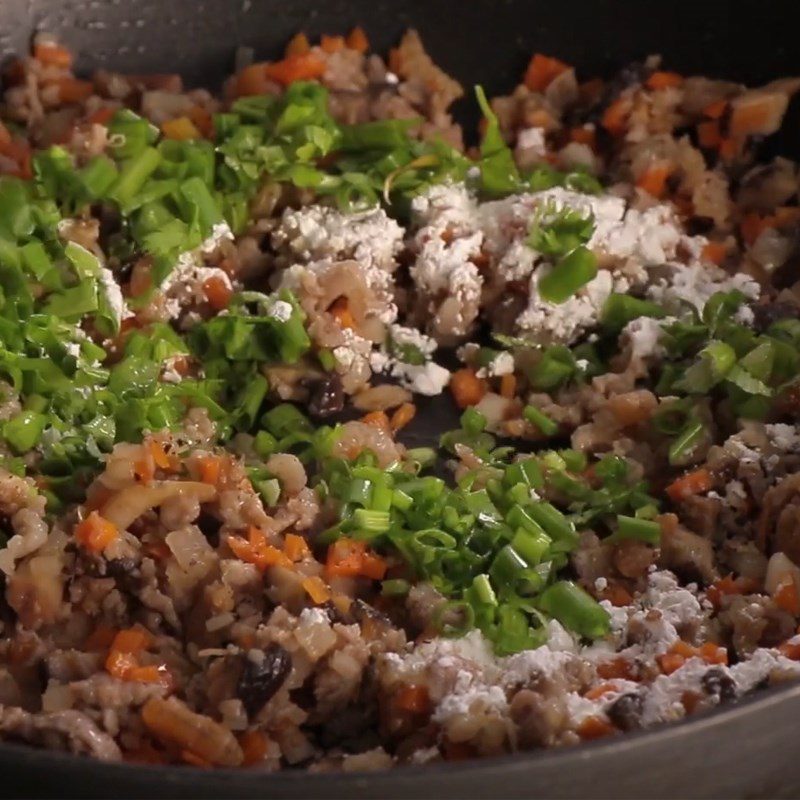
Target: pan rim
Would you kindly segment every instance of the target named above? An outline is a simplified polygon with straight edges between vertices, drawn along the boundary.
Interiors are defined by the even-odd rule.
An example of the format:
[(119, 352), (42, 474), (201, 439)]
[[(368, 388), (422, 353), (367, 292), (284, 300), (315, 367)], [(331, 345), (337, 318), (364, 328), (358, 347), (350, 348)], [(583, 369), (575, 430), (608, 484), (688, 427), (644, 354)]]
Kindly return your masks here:
[(479, 757), (463, 761), (422, 764), (406, 764), (373, 771), (333, 772), (315, 773), (302, 768), (287, 768), (272, 772), (223, 767), (205, 771), (173, 764), (155, 765), (126, 762), (105, 762), (86, 756), (13, 742), (0, 742), (0, 764), (12, 757), (20, 768), (50, 765), (72, 771), (89, 769), (100, 777), (123, 780), (126, 776), (167, 780), (174, 786), (185, 786), (209, 779), (215, 783), (228, 781), (242, 787), (251, 785), (265, 789), (270, 784), (287, 788), (303, 785), (312, 797), (312, 788), (335, 785), (342, 789), (367, 783), (380, 784), (388, 780), (421, 780), (433, 776), (446, 777), (455, 773), (490, 773), (498, 769), (508, 776), (508, 770), (532, 769), (543, 763), (554, 767), (572, 762), (613, 758), (618, 754), (637, 749), (644, 751), (651, 745), (663, 745), (672, 740), (724, 728), (791, 699), (800, 699), (800, 680), (790, 680), (784, 683), (755, 690), (730, 703), (671, 722), (663, 722), (648, 728), (570, 746), (537, 749), (495, 756)]

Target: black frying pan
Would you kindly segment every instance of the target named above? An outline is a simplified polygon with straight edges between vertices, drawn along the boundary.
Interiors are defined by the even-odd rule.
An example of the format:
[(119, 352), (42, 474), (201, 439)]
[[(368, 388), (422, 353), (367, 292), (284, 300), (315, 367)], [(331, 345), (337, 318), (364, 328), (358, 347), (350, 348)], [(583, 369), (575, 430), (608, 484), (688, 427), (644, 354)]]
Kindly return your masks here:
[[(355, 24), (363, 24), (376, 50), (386, 50), (409, 25), (418, 28), (435, 60), (465, 84), (483, 83), (489, 95), (512, 88), (532, 51), (539, 50), (578, 65), (581, 75), (605, 74), (630, 61), (656, 52), (665, 55), (669, 67), (685, 74), (703, 74), (755, 84), (800, 71), (800, 49), (791, 0), (574, 0), (568, 3), (531, 0), (323, 0), (19, 0), (0, 0), (0, 55), (25, 51), (36, 29), (54, 33), (79, 53), (78, 70), (101, 66), (132, 72), (181, 72), (189, 82), (215, 87), (231, 69), (234, 50), (239, 45), (254, 47), (258, 56), (272, 56), (298, 29), (313, 35), (344, 32)], [(800, 713), (800, 685), (759, 693), (732, 707), (675, 725), (579, 747), (466, 763), (402, 769), (384, 773), (315, 775), (295, 771), (276, 774), (110, 765), (15, 745), (0, 745), (0, 792), (3, 796), (114, 797), (416, 797), (717, 797), (732, 798), (793, 797), (800, 795), (800, 747), (794, 730)], [(784, 132), (766, 144), (774, 151), (800, 156), (800, 108), (792, 108)], [(469, 101), (461, 101), (460, 116), (467, 123), (475, 119)], [(420, 416), (436, 426), (437, 406), (431, 403)]]

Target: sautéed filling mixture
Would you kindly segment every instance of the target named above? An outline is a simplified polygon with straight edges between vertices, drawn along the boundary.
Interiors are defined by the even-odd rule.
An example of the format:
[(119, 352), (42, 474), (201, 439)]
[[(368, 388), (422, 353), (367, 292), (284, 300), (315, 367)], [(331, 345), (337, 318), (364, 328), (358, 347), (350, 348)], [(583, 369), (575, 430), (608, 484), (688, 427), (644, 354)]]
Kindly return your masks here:
[[(313, 43), (299, 33), (279, 61), (257, 62), (243, 49), (220, 95), (184, 87), (177, 74), (73, 76), (71, 52), (47, 36), (5, 69), (0, 130), (0, 731), (1, 739), (119, 761), (257, 769), (369, 770), (574, 744), (684, 718), (800, 675), (800, 217), (797, 164), (758, 153), (779, 127), (800, 80), (782, 79), (758, 88), (667, 71), (654, 56), (607, 80), (592, 79), (554, 58), (537, 53), (511, 94), (488, 100), (480, 87), (464, 88), (435, 65), (413, 30), (383, 60), (359, 29)], [(449, 108), (464, 95), (483, 112), (477, 146), (466, 146)], [(437, 441), (412, 436), (422, 417), (448, 419)]]

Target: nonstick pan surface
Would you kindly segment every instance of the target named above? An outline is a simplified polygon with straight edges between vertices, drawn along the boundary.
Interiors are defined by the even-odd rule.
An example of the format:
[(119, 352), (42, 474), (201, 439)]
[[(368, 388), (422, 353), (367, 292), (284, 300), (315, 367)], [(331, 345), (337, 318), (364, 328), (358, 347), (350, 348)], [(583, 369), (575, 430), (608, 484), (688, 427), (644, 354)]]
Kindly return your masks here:
[[(0, 57), (27, 50), (33, 32), (40, 30), (55, 34), (78, 53), (78, 71), (102, 67), (135, 72), (180, 72), (191, 84), (216, 87), (231, 69), (236, 46), (253, 47), (258, 57), (274, 55), (298, 29), (313, 35), (342, 32), (361, 23), (377, 51), (388, 49), (407, 27), (417, 27), (434, 59), (466, 86), (481, 82), (490, 95), (513, 87), (530, 53), (538, 49), (577, 65), (582, 75), (603, 74), (650, 53), (662, 53), (669, 68), (687, 74), (701, 74), (755, 83), (800, 72), (795, 3), (786, 0), (720, 2), (705, 0), (573, 0), (569, 3), (528, 0), (315, 0), (0, 0)], [(1, 796), (113, 797), (288, 797), (292, 798), (509, 797), (720, 797), (731, 798), (794, 797), (800, 795), (800, 750), (795, 731), (800, 712), (800, 684), (759, 693), (731, 707), (678, 724), (584, 746), (504, 758), (368, 774), (256, 773), (110, 765), (52, 752), (0, 743), (0, 792)], [(773, 151), (800, 157), (800, 110), (795, 102), (782, 132), (766, 145)], [(426, 403), (414, 436), (421, 440), (451, 425), (443, 405)], [(476, 119), (469, 99), (457, 111), (467, 126)]]

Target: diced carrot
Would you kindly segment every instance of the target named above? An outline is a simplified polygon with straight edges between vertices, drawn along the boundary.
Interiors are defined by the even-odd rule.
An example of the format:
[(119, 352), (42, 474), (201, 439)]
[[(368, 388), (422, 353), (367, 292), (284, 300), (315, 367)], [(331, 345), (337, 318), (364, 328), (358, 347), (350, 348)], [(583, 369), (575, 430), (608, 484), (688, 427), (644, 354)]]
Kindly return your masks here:
[(199, 130), (188, 116), (182, 116), (177, 118), (165, 121), (161, 126), (161, 131), (165, 139), (181, 141), (194, 140), (202, 137)]
[(677, 73), (666, 71), (655, 71), (650, 75), (645, 84), (650, 90), (661, 90), (669, 88), (676, 88), (682, 85), (684, 78)]
[(412, 403), (404, 403), (394, 411), (390, 420), (390, 427), (393, 432), (397, 432), (410, 423), (413, 419), (416, 413), (416, 406)]
[(342, 328), (350, 329), (354, 329), (356, 325), (354, 318), (348, 307), (348, 302), (346, 297), (340, 297), (329, 307), (328, 311), (337, 321)]
[(248, 563), (255, 564), (257, 559), (256, 549), (250, 543), (241, 537), (235, 536), (230, 536), (227, 540), (228, 546), (239, 559)]
[(526, 87), (532, 91), (541, 92), (545, 90), (555, 78), (570, 68), (569, 66), (560, 60), (536, 53), (531, 59), (527, 68), (523, 81)]
[(720, 125), (717, 120), (708, 120), (698, 124), (697, 128), (698, 134), (698, 140), (701, 147), (708, 149), (717, 149), (723, 141)]
[(346, 38), (346, 44), (349, 49), (354, 50), (362, 54), (367, 52), (369, 48), (369, 42), (365, 32), (360, 26), (355, 26)]
[(171, 674), (165, 665), (147, 665), (145, 666), (133, 666), (127, 673), (124, 680), (131, 682), (141, 683), (158, 684), (168, 689), (174, 688), (174, 682)]
[(87, 122), (92, 124), (107, 125), (114, 116), (118, 109), (112, 106), (105, 106), (91, 113), (87, 118)]
[(360, 575), (375, 580), (383, 579), (387, 569), (385, 560), (368, 549), (365, 541), (342, 538), (332, 544), (328, 550), (325, 567), (327, 575), (336, 576), (356, 576)]
[(117, 651), (132, 654), (136, 654), (148, 648), (152, 642), (152, 638), (148, 632), (142, 628), (135, 627), (133, 628), (120, 630), (116, 635), (111, 645), (111, 649)]
[(121, 680), (126, 680), (130, 671), (138, 665), (136, 658), (133, 654), (112, 649), (107, 656), (105, 663), (105, 669), (112, 676)]
[(725, 648), (710, 642), (706, 642), (699, 647), (697, 654), (701, 658), (708, 664), (720, 665), (727, 665), (728, 661), (728, 654)]
[(172, 463), (163, 446), (159, 441), (150, 440), (148, 448), (151, 456), (156, 466), (162, 469), (167, 470), (171, 468)]
[(230, 536), (227, 540), (228, 545), (237, 557), (246, 562), (255, 565), (259, 570), (263, 571), (273, 566), (279, 566), (291, 568), (293, 564), (283, 551), (267, 543), (264, 533), (252, 525), (248, 532), (248, 540), (235, 536)]
[(701, 695), (699, 693), (691, 691), (684, 691), (681, 696), (681, 702), (687, 714), (693, 713), (698, 704), (701, 699)]
[(238, 97), (266, 94), (270, 88), (270, 82), (266, 74), (266, 62), (261, 62), (246, 66), (236, 74), (234, 85), (234, 94)]
[(202, 137), (206, 139), (214, 139), (214, 129), (213, 118), (210, 112), (204, 107), (199, 105), (195, 105), (188, 110), (187, 115)]
[(800, 661), (800, 641), (787, 641), (780, 644), (778, 647), (779, 652), (787, 658), (797, 661)]
[(48, 66), (53, 66), (65, 69), (71, 69), (73, 58), (71, 52), (65, 47), (49, 42), (43, 42), (35, 45), (34, 50), (34, 58), (41, 63)]
[(453, 373), (449, 384), (450, 390), (457, 405), (461, 408), (465, 408), (478, 404), (487, 392), (486, 382), (478, 378), (475, 372), (469, 368), (463, 368)]
[(618, 583), (611, 583), (602, 593), (603, 599), (607, 599), (614, 607), (623, 607), (629, 605), (633, 600), (631, 593), (625, 587)]
[(517, 380), (516, 377), (513, 373), (509, 373), (502, 375), (500, 383), (500, 395), (507, 399), (511, 399), (515, 396)]
[(428, 715), (432, 709), (431, 699), (427, 687), (414, 684), (408, 684), (399, 689), (393, 698), (393, 704), (399, 709), (408, 713), (418, 715)]
[(743, 217), (740, 223), (740, 232), (743, 240), (748, 246), (752, 246), (763, 232), (769, 228), (775, 227), (778, 219), (773, 215), (763, 215), (756, 212), (750, 212)]
[(656, 198), (663, 198), (667, 189), (667, 181), (672, 171), (669, 166), (662, 164), (654, 164), (647, 169), (636, 181), (637, 186)]
[(345, 49), (346, 45), (344, 37), (339, 35), (333, 36), (322, 34), (320, 42), (320, 48), (325, 52), (330, 54)]
[(707, 642), (698, 647), (695, 647), (679, 639), (670, 649), (667, 653), (658, 656), (657, 660), (664, 674), (670, 674), (682, 666), (690, 658), (697, 657), (709, 664), (720, 665), (726, 665), (728, 661), (727, 650), (711, 642)]
[(669, 652), (657, 656), (658, 663), (663, 673), (667, 675), (671, 674), (683, 666), (686, 660), (684, 656), (677, 653)]
[(734, 99), (731, 103), (731, 113), (729, 129), (732, 137), (741, 138), (752, 135), (767, 135), (775, 132), (779, 127), (788, 102), (786, 94), (779, 92), (749, 92)]
[(732, 575), (727, 575), (711, 584), (706, 590), (706, 596), (716, 609), (721, 606), (722, 598), (727, 595), (747, 594), (759, 588), (754, 580), (741, 577), (734, 579)]
[(138, 479), (144, 483), (150, 483), (154, 478), (155, 474), (154, 465), (151, 459), (145, 455), (134, 462), (134, 473)]
[(59, 98), (62, 103), (71, 104), (76, 104), (84, 101), (93, 94), (94, 88), (91, 82), (68, 77), (60, 79), (57, 83)]
[(691, 645), (684, 641), (679, 639), (671, 647), (669, 652), (679, 655), (686, 659), (693, 657), (696, 653), (696, 649)]
[(330, 598), (330, 590), (323, 580), (318, 576), (311, 576), (303, 580), (301, 585), (306, 592), (315, 604), (319, 605), (327, 602)]
[(618, 657), (606, 662), (602, 662), (597, 665), (597, 673), (599, 677), (605, 680), (616, 679), (621, 679), (634, 680), (634, 664), (623, 657)]
[(390, 420), (384, 411), (375, 410), (368, 413), (361, 417), (360, 421), (365, 424), (381, 429), (387, 432), (391, 432), (392, 431)]
[(372, 580), (381, 580), (385, 577), (388, 567), (386, 561), (376, 554), (368, 551), (363, 555), (360, 572), (361, 575)]
[(603, 683), (593, 687), (584, 694), (585, 699), (594, 700), (598, 699), (604, 695), (617, 690), (615, 685), (608, 683)]
[(101, 516), (97, 511), (92, 511), (85, 519), (78, 523), (75, 529), (75, 538), (77, 542), (90, 551), (100, 553), (119, 536), (119, 531), (115, 525)]
[(215, 311), (220, 311), (226, 309), (230, 303), (233, 293), (230, 283), (222, 277), (218, 275), (212, 275), (203, 282), (203, 291), (209, 303)]
[(733, 160), (737, 156), (740, 151), (740, 141), (732, 137), (729, 137), (722, 140), (719, 145), (718, 150), (720, 156), (724, 161), (729, 162)]
[(214, 456), (207, 456), (202, 458), (199, 462), (200, 478), (203, 483), (216, 484), (219, 479), (221, 471), (221, 458)]
[(595, 150), (597, 145), (595, 129), (584, 126), (578, 126), (570, 129), (569, 135), (570, 141), (575, 142), (589, 146), (593, 150)]
[(794, 616), (800, 616), (800, 597), (798, 594), (797, 585), (794, 579), (791, 575), (787, 575), (784, 579), (780, 581), (774, 595), (775, 602), (778, 607)]
[(724, 261), (727, 254), (727, 245), (722, 242), (710, 241), (703, 247), (701, 254), (703, 259), (719, 266)]
[(673, 502), (678, 502), (691, 496), (703, 493), (711, 489), (713, 485), (713, 477), (709, 471), (703, 467), (692, 472), (686, 474), (677, 479), (668, 486), (665, 491)]
[(116, 629), (101, 622), (87, 638), (84, 644), (84, 650), (91, 652), (95, 652), (108, 650), (111, 646), (117, 633)]
[(703, 109), (703, 115), (710, 119), (719, 120), (724, 114), (728, 105), (728, 101), (724, 99), (721, 99), (710, 104)]
[(286, 46), (284, 53), (285, 57), (304, 55), (310, 51), (310, 44), (308, 38), (304, 32), (297, 32), (289, 41)]
[(607, 107), (601, 119), (601, 125), (610, 133), (614, 136), (618, 137), (623, 135), (627, 126), (627, 122), (631, 107), (630, 100), (625, 98), (619, 98)]
[(310, 555), (310, 551), (305, 538), (299, 535), (290, 533), (285, 536), (284, 547), (284, 552), (291, 561), (296, 562), (301, 560)]
[(262, 731), (254, 729), (250, 729), (241, 734), (238, 738), (238, 740), (243, 752), (243, 766), (251, 766), (262, 762), (267, 754), (270, 740), (268, 736)]
[(329, 575), (340, 576), (355, 576), (360, 574), (364, 556), (367, 547), (366, 542), (347, 538), (341, 538), (329, 546), (326, 561), (326, 571)]
[(264, 66), (264, 73), (267, 79), (275, 81), (286, 87), (296, 81), (319, 79), (325, 73), (325, 62), (312, 52), (304, 54), (288, 57), (279, 62), (269, 63)]
[(576, 731), (580, 738), (586, 740), (592, 740), (614, 734), (617, 730), (611, 723), (598, 716), (591, 716), (583, 720), (578, 727)]

